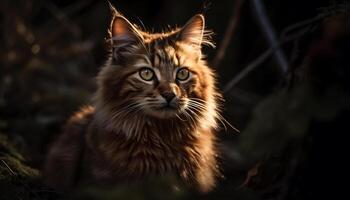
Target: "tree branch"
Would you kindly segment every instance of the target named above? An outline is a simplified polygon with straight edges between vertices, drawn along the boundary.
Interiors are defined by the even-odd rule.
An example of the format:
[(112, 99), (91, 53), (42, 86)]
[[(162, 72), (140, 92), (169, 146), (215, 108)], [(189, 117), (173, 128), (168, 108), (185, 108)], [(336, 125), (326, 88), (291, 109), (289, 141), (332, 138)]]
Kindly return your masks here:
[(288, 68), (288, 64), (289, 65), (285, 55), (282, 49), (279, 47), (277, 38), (276, 33), (267, 16), (264, 5), (261, 0), (251, 0), (253, 12), (254, 12), (256, 19), (259, 23), (262, 31), (269, 44), (270, 47), (275, 47), (274, 51), (270, 53), (274, 53), (275, 59), (277, 63), (280, 67), (283, 74), (287, 73)]
[(321, 14), (317, 16), (316, 17), (299, 22), (298, 22), (287, 27), (283, 30), (279, 41), (275, 44), (277, 46), (272, 46), (269, 48), (258, 57), (245, 67), (243, 69), (240, 73), (228, 82), (224, 87), (223, 92), (226, 93), (228, 92), (246, 76), (253, 70), (257, 67), (261, 65), (279, 46), (296, 39), (307, 33), (312, 27), (313, 24), (318, 22), (326, 17), (326, 15), (322, 14)]
[(216, 68), (218, 68), (224, 57), (228, 46), (235, 33), (236, 27), (241, 15), (241, 10), (242, 4), (246, 1), (244, 0), (236, 0), (234, 5), (233, 8), (233, 13), (229, 21), (229, 23), (225, 32), (224, 38), (223, 39), (220, 45), (216, 55), (212, 63), (212, 66)]

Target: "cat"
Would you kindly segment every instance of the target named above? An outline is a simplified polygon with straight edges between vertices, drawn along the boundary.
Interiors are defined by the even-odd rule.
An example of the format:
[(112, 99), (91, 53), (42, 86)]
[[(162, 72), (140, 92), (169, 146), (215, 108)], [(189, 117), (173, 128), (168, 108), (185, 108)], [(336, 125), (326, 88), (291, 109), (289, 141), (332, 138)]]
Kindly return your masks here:
[(178, 28), (168, 32), (158, 33), (149, 33), (142, 30), (128, 21), (124, 16), (112, 8), (113, 16), (109, 31), (110, 53), (109, 59), (97, 75), (97, 82), (98, 88), (91, 105), (83, 108), (69, 119), (61, 135), (53, 143), (49, 151), (44, 172), (49, 185), (59, 190), (69, 190), (76, 185), (83, 176), (92, 177), (93, 181), (105, 184), (114, 184), (144, 179), (150, 177), (166, 175), (174, 175), (191, 188), (195, 188), (202, 192), (211, 191), (215, 186), (220, 173), (217, 155), (217, 138), (216, 134), (220, 112), (219, 108), (222, 97), (216, 86), (216, 79), (214, 71), (209, 68), (201, 50), (203, 45), (212, 45), (209, 35), (205, 28), (205, 18), (200, 14), (193, 16), (182, 28)]

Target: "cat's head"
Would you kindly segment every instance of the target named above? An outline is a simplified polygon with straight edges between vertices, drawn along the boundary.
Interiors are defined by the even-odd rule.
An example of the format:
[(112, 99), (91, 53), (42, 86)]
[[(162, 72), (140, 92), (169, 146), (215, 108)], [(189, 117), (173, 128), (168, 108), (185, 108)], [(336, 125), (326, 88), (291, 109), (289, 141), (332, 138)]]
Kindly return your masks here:
[(142, 115), (165, 119), (170, 118), (177, 118), (181, 116), (188, 116), (194, 118), (199, 115), (205, 115), (205, 112), (213, 112), (216, 108), (214, 96), (216, 95), (214, 79), (212, 70), (207, 66), (201, 51), (202, 44), (211, 44), (205, 31), (205, 21), (203, 15), (195, 15), (182, 27), (169, 32), (159, 33), (149, 33), (142, 30), (132, 24), (123, 16), (115, 12), (110, 28), (110, 34), (111, 54), (110, 59), (98, 76), (99, 90), (97, 98), (101, 105), (108, 108), (114, 117), (132, 115), (142, 114)]

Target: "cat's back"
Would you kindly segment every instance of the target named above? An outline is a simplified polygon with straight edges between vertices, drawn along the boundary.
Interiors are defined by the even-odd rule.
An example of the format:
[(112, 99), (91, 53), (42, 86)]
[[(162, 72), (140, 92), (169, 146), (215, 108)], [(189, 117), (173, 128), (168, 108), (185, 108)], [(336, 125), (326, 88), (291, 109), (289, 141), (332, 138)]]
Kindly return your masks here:
[(83, 107), (77, 112), (72, 115), (66, 124), (65, 128), (64, 129), (64, 133), (69, 134), (78, 134), (78, 132), (77, 131), (81, 129), (85, 129), (88, 124), (92, 121), (93, 116), (95, 112), (95, 108), (92, 106), (87, 106)]
[(95, 108), (91, 106), (87, 106), (82, 108), (71, 117), (66, 124), (61, 134), (54, 141), (50, 147), (44, 171), (47, 181), (48, 185), (60, 190), (68, 190), (75, 184), (79, 177), (77, 177), (80, 163), (83, 156), (84, 148), (84, 136), (87, 128), (91, 122), (95, 112)]

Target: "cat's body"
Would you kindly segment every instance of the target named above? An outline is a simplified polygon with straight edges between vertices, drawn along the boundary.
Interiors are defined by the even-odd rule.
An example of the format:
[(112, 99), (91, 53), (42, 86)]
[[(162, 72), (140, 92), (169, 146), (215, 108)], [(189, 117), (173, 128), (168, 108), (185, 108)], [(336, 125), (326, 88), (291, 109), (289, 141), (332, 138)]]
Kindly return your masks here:
[(88, 176), (99, 183), (122, 183), (159, 175), (175, 175), (189, 185), (197, 188), (201, 191), (210, 191), (215, 185), (215, 181), (218, 174), (218, 167), (215, 148), (216, 138), (214, 130), (217, 126), (219, 93), (216, 91), (213, 73), (207, 66), (202, 57), (200, 48), (203, 43), (204, 25), (204, 19), (200, 14), (193, 17), (183, 28), (172, 32), (160, 34), (152, 34), (139, 31), (122, 16), (116, 13), (111, 24), (112, 47), (111, 56), (105, 67), (102, 68), (97, 78), (99, 88), (95, 96), (93, 105), (82, 109), (69, 120), (62, 135), (54, 143), (47, 158), (46, 173), (49, 184), (60, 189), (69, 189), (83, 176)]

